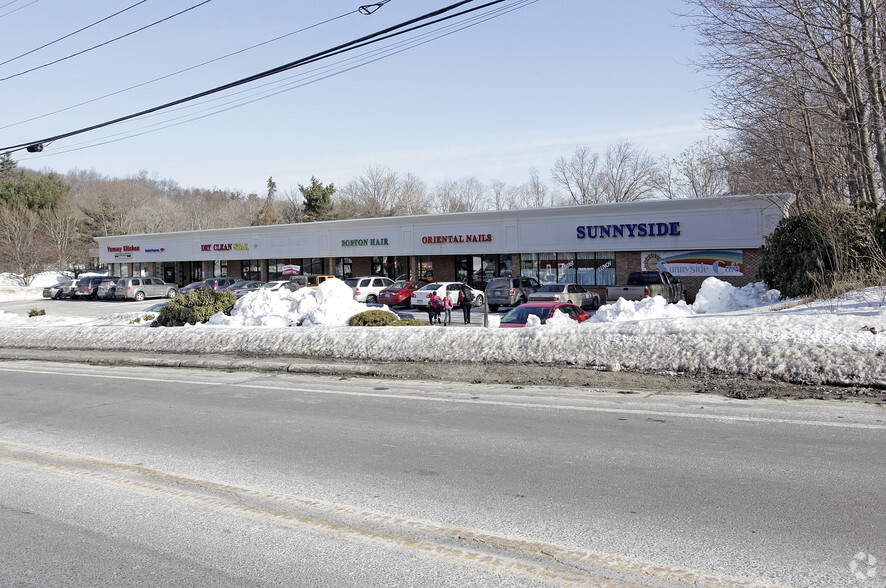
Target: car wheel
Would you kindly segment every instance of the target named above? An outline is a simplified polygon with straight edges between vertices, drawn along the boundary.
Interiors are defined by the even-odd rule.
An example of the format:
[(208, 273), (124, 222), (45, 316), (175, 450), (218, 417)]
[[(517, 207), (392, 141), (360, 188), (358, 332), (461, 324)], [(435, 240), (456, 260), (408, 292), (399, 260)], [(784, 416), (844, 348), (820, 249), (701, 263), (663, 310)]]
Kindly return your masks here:
[(482, 306), (484, 303), (484, 298), (482, 294), (480, 294), (475, 298), (474, 305), (477, 306)]
[(490, 304), (489, 309), (492, 312), (498, 312), (498, 311), (500, 307), (499, 305), (494, 305)]
[(598, 310), (600, 306), (600, 300), (597, 296), (593, 296), (591, 302), (590, 309), (594, 311)]
[(373, 304), (377, 302), (377, 297), (373, 295), (368, 295), (366, 299), (366, 303), (369, 304)]
[(135, 301), (140, 302), (144, 300), (145, 296), (144, 292), (140, 291), (136, 292), (136, 293), (134, 297)]
[(518, 299), (516, 303), (516, 306), (519, 306), (526, 303), (527, 302), (526, 298), (521, 296), (522, 297)]
[(62, 293), (63, 292), (59, 291), (52, 297), (56, 300), (60, 300), (62, 297)]
[(171, 288), (170, 288), (167, 293), (166, 297), (170, 299), (174, 298), (177, 294), (177, 292), (175, 289)]

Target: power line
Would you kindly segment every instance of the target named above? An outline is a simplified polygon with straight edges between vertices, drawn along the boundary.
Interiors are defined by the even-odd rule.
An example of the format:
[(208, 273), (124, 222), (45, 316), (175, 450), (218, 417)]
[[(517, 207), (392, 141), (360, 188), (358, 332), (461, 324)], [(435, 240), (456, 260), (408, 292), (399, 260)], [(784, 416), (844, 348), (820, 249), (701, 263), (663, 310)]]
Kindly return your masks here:
[[(34, 4), (40, 0), (33, 0), (25, 5), (7, 12), (0, 15), (1, 18), (7, 16)], [(10, 2), (0, 7), (0, 9), (4, 8), (11, 5), (15, 3), (20, 0), (13, 0), (13, 2)]]
[(0, 130), (26, 123), (86, 105), (113, 96), (163, 80), (167, 79), (251, 50), (326, 24), (358, 12), (360, 8), (351, 11), (276, 37), (204, 62), (137, 84), (85, 101), (63, 108), (20, 121), (0, 126)]
[[(471, 27), (540, 1), (541, 0), (515, 0), (512, 4), (499, 9), (493, 13), (477, 16), (465, 22), (450, 25), (439, 31), (433, 31), (379, 50), (373, 51), (377, 55), (365, 54), (356, 58), (349, 58), (332, 66), (326, 66), (317, 69), (326, 69), (363, 57), (367, 58), (363, 61), (329, 73), (316, 73), (311, 77), (282, 85), (278, 82), (264, 86), (277, 85), (278, 87), (250, 96), (238, 99), (190, 114), (186, 114), (128, 131), (124, 131), (103, 137), (96, 140), (70, 145), (66, 148), (53, 152), (53, 154), (63, 154), (126, 140), (206, 118), (324, 80), (392, 56)], [(48, 155), (21, 158), (24, 161)], [(293, 77), (304, 78), (302, 74)]]
[[(73, 131), (38, 140), (11, 146), (0, 148), (3, 153), (29, 148), (42, 151), (42, 145), (61, 139), (81, 134), (150, 114), (252, 82), (359, 48), (391, 38), (505, 2), (507, 0), (491, 0), (483, 4), (452, 15), (442, 16), (476, 0), (464, 0), (377, 32), (312, 55), (218, 87), (118, 118)], [(441, 17), (434, 21), (421, 23), (436, 17)]]
[(212, 1), (213, 0), (203, 0), (203, 1), (186, 9), (117, 37), (94, 46), (53, 61), (23, 71), (6, 77), (0, 78), (0, 81), (5, 81), (55, 64), (72, 58), (109, 44), (132, 35), (181, 15), (195, 9)]
[(141, 0), (134, 4), (97, 21), (59, 38), (22, 54), (2, 62), (0, 62), (0, 66), (7, 64), (20, 58), (28, 55), (75, 35), (112, 18), (148, 1), (149, 0)]

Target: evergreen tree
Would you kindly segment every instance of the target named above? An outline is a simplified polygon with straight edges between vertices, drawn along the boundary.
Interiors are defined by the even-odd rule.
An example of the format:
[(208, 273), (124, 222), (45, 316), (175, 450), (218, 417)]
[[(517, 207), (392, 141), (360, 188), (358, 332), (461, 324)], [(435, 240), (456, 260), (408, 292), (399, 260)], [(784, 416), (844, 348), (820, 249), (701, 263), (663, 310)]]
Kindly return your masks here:
[[(12, 178), (18, 165), (16, 161), (11, 158), (11, 153), (8, 152), (0, 155), (0, 179)], [(22, 173), (20, 170), (18, 174)]]
[(312, 176), (310, 185), (306, 187), (299, 184), (299, 190), (304, 198), (304, 211), (307, 218), (310, 221), (328, 220), (334, 217), (332, 198), (335, 188), (333, 183), (324, 186), (316, 177)]

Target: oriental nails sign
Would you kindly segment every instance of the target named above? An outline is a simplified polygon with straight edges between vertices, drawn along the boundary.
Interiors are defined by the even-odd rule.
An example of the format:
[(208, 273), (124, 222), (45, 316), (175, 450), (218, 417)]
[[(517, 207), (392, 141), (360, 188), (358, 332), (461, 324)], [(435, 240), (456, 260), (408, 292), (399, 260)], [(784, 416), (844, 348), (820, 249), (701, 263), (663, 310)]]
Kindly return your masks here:
[(493, 238), (492, 234), (465, 234), (463, 235), (446, 235), (422, 236), (421, 241), (424, 244), (479, 243), (491, 242)]

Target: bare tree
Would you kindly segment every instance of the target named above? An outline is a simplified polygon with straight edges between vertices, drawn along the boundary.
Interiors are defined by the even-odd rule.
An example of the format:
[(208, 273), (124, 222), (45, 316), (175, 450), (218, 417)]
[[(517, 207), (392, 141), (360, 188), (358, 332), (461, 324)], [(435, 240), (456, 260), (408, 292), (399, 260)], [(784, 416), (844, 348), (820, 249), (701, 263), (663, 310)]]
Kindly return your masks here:
[(666, 198), (697, 198), (721, 196), (729, 194), (728, 150), (711, 137), (697, 142), (682, 152), (678, 158), (662, 157), (652, 181), (656, 191)]
[(53, 260), (53, 253), (47, 245), (47, 240), (41, 229), (40, 217), (38, 212), (18, 205), (3, 205), (0, 209), (0, 257), (8, 269), (22, 275), (25, 283), (29, 284), (35, 274)]
[(336, 208), (342, 218), (367, 218), (419, 214), (427, 212), (424, 183), (410, 174), (402, 178), (392, 170), (379, 166), (365, 170), (362, 176), (348, 183), (335, 194)]
[(457, 180), (448, 180), (438, 184), (432, 197), (431, 210), (438, 213), (467, 212), (482, 209), (486, 196), (486, 187), (474, 177), (467, 177)]
[(555, 163), (552, 173), (552, 180), (567, 192), (573, 204), (594, 204), (602, 201), (602, 196), (597, 179), (598, 166), (600, 162), (599, 154), (590, 150), (588, 146), (578, 146), (570, 160), (560, 157)]
[(599, 190), (603, 196), (603, 200), (607, 202), (629, 202), (641, 200), (652, 197), (654, 188), (653, 181), (656, 170), (655, 160), (646, 150), (638, 148), (629, 141), (623, 140), (606, 148), (603, 165), (598, 175)]
[(56, 255), (58, 270), (68, 269), (75, 244), (80, 244), (80, 220), (77, 214), (66, 202), (42, 213), (41, 223), (47, 237), (47, 241), (52, 247)]
[(837, 204), (845, 200), (882, 205), (886, 175), (886, 139), (884, 135), (884, 115), (886, 111), (883, 82), (886, 36), (883, 24), (886, 7), (884, 0), (688, 0), (694, 8), (687, 17), (700, 34), (705, 51), (698, 64), (716, 80), (710, 87), (715, 109), (710, 121), (718, 128), (732, 131), (733, 157), (737, 167), (730, 171), (730, 182), (752, 185), (764, 182), (771, 191), (788, 188), (798, 195), (798, 206), (802, 209), (825, 203)]

